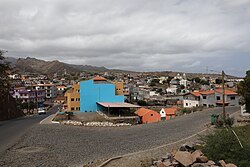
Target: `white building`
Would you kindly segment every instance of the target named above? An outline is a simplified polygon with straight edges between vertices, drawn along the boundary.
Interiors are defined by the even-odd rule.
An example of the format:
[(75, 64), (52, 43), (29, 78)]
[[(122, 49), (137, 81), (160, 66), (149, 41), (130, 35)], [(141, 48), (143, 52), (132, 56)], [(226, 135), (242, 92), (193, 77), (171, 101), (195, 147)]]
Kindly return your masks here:
[(200, 96), (201, 96), (200, 92), (190, 92), (183, 96), (183, 106), (186, 108), (196, 107), (200, 106), (201, 102)]

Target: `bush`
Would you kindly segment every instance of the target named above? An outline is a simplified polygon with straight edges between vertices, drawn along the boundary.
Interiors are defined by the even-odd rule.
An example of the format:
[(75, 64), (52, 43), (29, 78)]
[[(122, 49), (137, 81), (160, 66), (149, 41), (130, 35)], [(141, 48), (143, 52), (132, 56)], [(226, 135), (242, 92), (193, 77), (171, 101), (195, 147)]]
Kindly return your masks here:
[(214, 134), (209, 135), (201, 139), (206, 143), (206, 144), (204, 148), (202, 150), (205, 155), (210, 159), (216, 162), (220, 160), (225, 160), (226, 163), (233, 163), (237, 165), (239, 167), (244, 167), (249, 166), (250, 162), (250, 158), (249, 160), (250, 154), (250, 126), (246, 126), (244, 127), (236, 128), (234, 129), (239, 138), (242, 143), (244, 148), (241, 148), (236, 138), (233, 133), (230, 129), (217, 130)]
[(215, 124), (217, 128), (223, 127), (224, 125), (227, 126), (232, 127), (232, 126), (234, 123), (234, 118), (230, 117), (226, 117), (225, 120), (221, 117), (223, 116), (220, 116), (216, 122)]

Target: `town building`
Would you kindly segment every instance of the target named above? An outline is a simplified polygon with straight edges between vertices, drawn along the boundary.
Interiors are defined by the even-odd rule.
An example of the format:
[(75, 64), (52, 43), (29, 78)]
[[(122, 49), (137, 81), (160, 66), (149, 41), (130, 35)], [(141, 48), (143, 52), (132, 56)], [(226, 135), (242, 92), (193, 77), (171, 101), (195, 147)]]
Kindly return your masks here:
[(80, 82), (80, 111), (83, 112), (94, 112), (100, 109), (97, 103), (104, 102), (120, 102), (124, 103), (124, 96), (122, 95), (116, 95), (116, 85), (110, 82), (106, 79), (102, 77), (97, 76), (93, 78), (93, 79), (85, 81)]
[(139, 109), (134, 113), (136, 114), (140, 117), (141, 123), (145, 124), (147, 123), (160, 122), (161, 120), (161, 116), (158, 112), (148, 109), (145, 108), (141, 108)]
[(25, 87), (22, 87), (18, 88), (14, 88), (14, 90), (10, 92), (13, 98), (14, 98), (21, 103), (29, 103), (31, 102), (36, 103), (38, 108), (42, 107), (44, 106), (45, 96), (45, 90), (43, 89), (38, 90), (34, 89), (26, 89)]
[(183, 101), (184, 107), (189, 108), (193, 107), (197, 107), (200, 106), (201, 100), (200, 101), (201, 97), (201, 93), (199, 92), (190, 92), (186, 94), (183, 96)]
[[(183, 96), (184, 100), (183, 101), (183, 107), (189, 108), (190, 107), (196, 107), (200, 106), (207, 107), (215, 107), (222, 106), (223, 104), (223, 93), (222, 89), (216, 89), (214, 90), (205, 91), (199, 92), (192, 92), (188, 93)], [(237, 93), (226, 89), (225, 92), (225, 106), (235, 106), (239, 105), (239, 96)]]
[(74, 84), (71, 89), (66, 92), (64, 96), (65, 98), (65, 100), (66, 106), (63, 106), (67, 108), (67, 111), (80, 111), (80, 84), (78, 83), (76, 84)]
[(170, 120), (174, 118), (175, 118), (177, 109), (179, 108), (176, 107), (173, 107), (169, 108), (163, 108), (160, 110), (161, 120)]
[(45, 98), (47, 99), (51, 99), (57, 96), (57, 89), (55, 85), (53, 84), (36, 84), (32, 85), (33, 89), (39, 90), (43, 89), (41, 90), (45, 90)]
[(111, 83), (115, 84), (115, 94), (118, 95), (124, 95), (124, 84), (125, 83), (116, 81)]

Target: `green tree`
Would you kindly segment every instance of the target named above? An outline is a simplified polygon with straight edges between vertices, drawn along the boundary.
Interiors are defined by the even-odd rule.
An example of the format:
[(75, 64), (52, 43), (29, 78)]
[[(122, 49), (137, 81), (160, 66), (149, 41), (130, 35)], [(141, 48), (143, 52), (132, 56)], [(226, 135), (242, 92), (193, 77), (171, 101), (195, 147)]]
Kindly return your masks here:
[(139, 100), (137, 103), (139, 104), (137, 105), (143, 106), (147, 106), (147, 102), (143, 100)]
[(4, 52), (5, 51), (0, 50), (0, 94), (2, 98), (5, 94), (9, 92), (10, 85), (9, 83), (8, 72), (10, 69), (9, 63), (7, 63), (4, 61), (5, 57), (3, 56)]
[(198, 77), (196, 77), (191, 80), (195, 81), (195, 83), (200, 83), (201, 81), (202, 80)]
[(246, 73), (246, 76), (243, 81), (242, 80), (238, 86), (238, 92), (244, 99), (246, 107), (246, 110), (249, 114), (250, 112), (250, 71), (249, 69)]

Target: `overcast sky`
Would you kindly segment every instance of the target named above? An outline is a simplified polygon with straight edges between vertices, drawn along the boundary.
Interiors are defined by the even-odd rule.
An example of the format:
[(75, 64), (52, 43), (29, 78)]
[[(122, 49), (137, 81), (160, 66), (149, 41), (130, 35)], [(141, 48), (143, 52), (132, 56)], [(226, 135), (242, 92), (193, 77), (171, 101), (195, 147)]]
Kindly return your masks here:
[(45, 60), (59, 60), (67, 63), (96, 65), (105, 67), (140, 71), (171, 70), (175, 71), (198, 72), (206, 72), (207, 69), (218, 71), (224, 69), (226, 73), (240, 76), (244, 76), (247, 69), (250, 69), (250, 0), (97, 0), (1, 0), (0, 3), (0, 49), (4, 49), (9, 51), (5, 56), (14, 57), (25, 57), (29, 56)]

